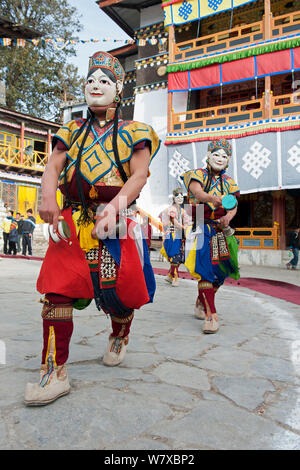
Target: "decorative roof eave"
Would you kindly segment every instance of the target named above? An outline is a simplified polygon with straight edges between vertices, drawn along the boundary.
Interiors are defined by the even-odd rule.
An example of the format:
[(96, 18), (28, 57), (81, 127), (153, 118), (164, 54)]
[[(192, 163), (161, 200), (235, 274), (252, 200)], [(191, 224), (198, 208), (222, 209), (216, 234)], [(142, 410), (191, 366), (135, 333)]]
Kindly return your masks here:
[(26, 114), (16, 111), (6, 107), (0, 106), (0, 117), (10, 118), (15, 120), (20, 123), (23, 121), (26, 122), (30, 122), (37, 125), (44, 127), (52, 128), (52, 129), (56, 130), (62, 125), (55, 122), (42, 119)]
[(289, 36), (280, 41), (278, 39), (265, 41), (251, 46), (252, 47), (246, 46), (237, 48), (228, 52), (225, 52), (204, 57), (200, 59), (187, 62), (183, 62), (167, 65), (167, 73), (172, 73), (202, 68), (217, 63), (231, 62), (232, 61), (248, 57), (260, 55), (272, 52), (296, 47), (300, 45), (300, 33), (292, 36)]
[(228, 0), (223, 2), (223, 0), (202, 2), (198, 0), (168, 0), (162, 3), (162, 7), (164, 11), (165, 27), (172, 25), (180, 25), (197, 21), (202, 20), (213, 15), (225, 13), (236, 8), (240, 9), (248, 4), (254, 3), (257, 0)]
[(0, 15), (0, 35), (10, 38), (25, 38), (29, 39), (38, 38), (42, 36), (41, 32), (29, 27), (20, 24), (14, 23), (9, 19)]
[(13, 182), (17, 182), (28, 183), (34, 185), (40, 186), (41, 184), (41, 177), (37, 177), (33, 176), (15, 173), (10, 172), (6, 171), (0, 170), (0, 179), (1, 181), (6, 180), (10, 180)]
[(166, 138), (165, 145), (171, 145), (184, 144), (199, 141), (205, 141), (223, 138), (229, 139), (236, 138), (246, 137), (246, 136), (270, 132), (281, 132), (283, 131), (300, 129), (300, 114), (283, 118), (265, 120), (261, 120), (249, 123), (250, 122), (241, 123), (240, 125), (223, 127), (205, 128), (192, 131), (177, 133), (169, 133)]

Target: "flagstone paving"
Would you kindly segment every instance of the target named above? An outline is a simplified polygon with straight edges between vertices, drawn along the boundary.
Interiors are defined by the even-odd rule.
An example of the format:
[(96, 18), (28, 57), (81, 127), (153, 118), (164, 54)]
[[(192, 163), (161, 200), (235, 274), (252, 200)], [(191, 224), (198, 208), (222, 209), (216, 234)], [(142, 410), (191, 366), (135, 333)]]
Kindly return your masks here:
[[(299, 306), (239, 287), (225, 286), (217, 293), (217, 308), (220, 313), (221, 327), (217, 335), (204, 335), (201, 331), (202, 321), (193, 317), (193, 306), (196, 295), (196, 282), (182, 279), (178, 288), (174, 288), (165, 282), (163, 276), (157, 276), (157, 290), (155, 301), (136, 312), (125, 361), (119, 367), (111, 368), (103, 366), (102, 358), (110, 329), (109, 319), (92, 304), (84, 311), (75, 311), (74, 326), (68, 369), (72, 388), (70, 394), (45, 407), (27, 409), (23, 404), (23, 395), (26, 382), (38, 380), (42, 337), (39, 296), (34, 288), (41, 261), (1, 258), (0, 266), (0, 449), (143, 449), (147, 450), (208, 449), (300, 449), (300, 361)], [(285, 270), (278, 270), (276, 276), (284, 280)], [(255, 276), (266, 277), (266, 269), (260, 276), (258, 267)], [(5, 362), (3, 354), (3, 345), (6, 351)]]

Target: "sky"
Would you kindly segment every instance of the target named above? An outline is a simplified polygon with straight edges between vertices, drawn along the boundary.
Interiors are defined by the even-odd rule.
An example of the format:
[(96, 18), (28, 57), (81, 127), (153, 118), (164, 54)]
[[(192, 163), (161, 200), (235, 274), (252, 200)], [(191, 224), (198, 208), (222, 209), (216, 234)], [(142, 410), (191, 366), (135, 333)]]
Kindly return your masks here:
[[(131, 39), (128, 35), (105, 14), (94, 0), (68, 0), (68, 3), (76, 8), (81, 16), (80, 21), (83, 27), (82, 31), (78, 35), (79, 39), (101, 39), (109, 37), (115, 39)], [(108, 50), (123, 46), (124, 42), (112, 43), (114, 42), (103, 42), (101, 41), (97, 43), (88, 43), (75, 45), (77, 55), (70, 58), (68, 62), (69, 62), (78, 67), (79, 73), (82, 76), (86, 76), (88, 67), (88, 58), (96, 52), (100, 50)]]

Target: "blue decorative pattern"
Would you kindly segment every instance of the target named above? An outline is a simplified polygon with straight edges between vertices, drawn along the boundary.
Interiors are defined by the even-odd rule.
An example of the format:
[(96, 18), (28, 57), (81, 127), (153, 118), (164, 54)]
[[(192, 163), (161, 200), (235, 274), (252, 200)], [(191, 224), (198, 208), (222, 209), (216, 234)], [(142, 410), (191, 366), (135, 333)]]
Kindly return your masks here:
[(178, 12), (179, 16), (183, 18), (185, 20), (187, 20), (189, 16), (192, 12), (192, 4), (187, 2), (188, 1), (184, 1), (182, 5), (179, 9)]
[(53, 359), (51, 355), (50, 354), (47, 360), (47, 371), (42, 377), (40, 382), (40, 386), (43, 388), (47, 385), (54, 370), (54, 366)]
[(223, 0), (209, 0), (208, 3), (209, 8), (211, 8), (215, 11), (217, 11), (220, 5), (222, 4)]
[[(96, 149), (89, 157), (84, 160), (85, 162), (88, 166), (91, 172), (98, 166), (102, 164), (102, 162), (99, 158), (97, 154)], [(94, 160), (90, 162), (93, 164), (92, 165), (90, 164), (89, 160)]]
[[(223, 2), (223, 0), (199, 0), (195, 1), (196, 13), (194, 8), (192, 19), (190, 16), (191, 11), (189, 10), (194, 6), (188, 7), (188, 2), (184, 1), (183, 3), (187, 5), (186, 7), (181, 6), (179, 11), (176, 3), (169, 5), (165, 8), (163, 8), (164, 12), (164, 17), (165, 27), (169, 26), (172, 24), (177, 24), (177, 25), (185, 23), (187, 21), (193, 22), (194, 21), (198, 21), (204, 18), (214, 14), (219, 13), (219, 7)], [(221, 11), (230, 11), (243, 5), (247, 3), (251, 3), (258, 0), (244, 0), (243, 4), (238, 1), (236, 5), (233, 1), (227, 3), (227, 7), (223, 5)], [(208, 7), (203, 9), (204, 14), (201, 11), (201, 3), (205, 3)], [(166, 15), (166, 10), (169, 9), (169, 13), (170, 14)], [(175, 13), (178, 12), (178, 15)]]

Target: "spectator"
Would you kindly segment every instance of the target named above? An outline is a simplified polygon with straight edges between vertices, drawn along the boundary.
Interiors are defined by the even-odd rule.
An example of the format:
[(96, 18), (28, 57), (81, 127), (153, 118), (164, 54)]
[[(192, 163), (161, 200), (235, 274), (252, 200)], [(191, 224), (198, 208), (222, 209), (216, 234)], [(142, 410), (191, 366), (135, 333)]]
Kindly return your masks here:
[(17, 249), (18, 233), (17, 229), (18, 225), (16, 219), (12, 218), (10, 227), (9, 238), (9, 249), (8, 254), (11, 255), (11, 254), (16, 255), (17, 253)]
[(23, 229), (22, 228), (24, 220), (24, 216), (17, 212), (16, 215), (16, 220), (18, 225), (17, 229), (18, 233), (17, 247), (17, 251), (18, 253), (21, 252), (21, 248), (22, 232)]
[(11, 223), (13, 216), (13, 212), (9, 210), (8, 209), (7, 215), (3, 221), (1, 225), (1, 227), (3, 230), (3, 252), (4, 254), (8, 254), (8, 250), (9, 250), (8, 246), (9, 242), (9, 236)]
[(300, 228), (299, 228), (290, 233), (290, 248), (292, 251), (293, 255), (293, 259), (286, 265), (288, 270), (289, 269), (296, 270), (297, 264), (298, 264), (299, 254), (300, 242), (299, 240)]
[(245, 106), (245, 110), (258, 109), (260, 107), (260, 103), (255, 101), (257, 99), (255, 95), (252, 95), (251, 97), (251, 101), (253, 101), (253, 103), (249, 103)]
[(36, 224), (35, 223), (36, 221), (32, 214), (34, 214), (33, 213), (32, 209), (28, 209), (27, 212), (27, 218), (23, 221), (22, 232), (22, 255), (26, 257), (26, 252), (28, 247), (28, 255), (32, 257), (32, 246), (33, 232), (35, 228)]

